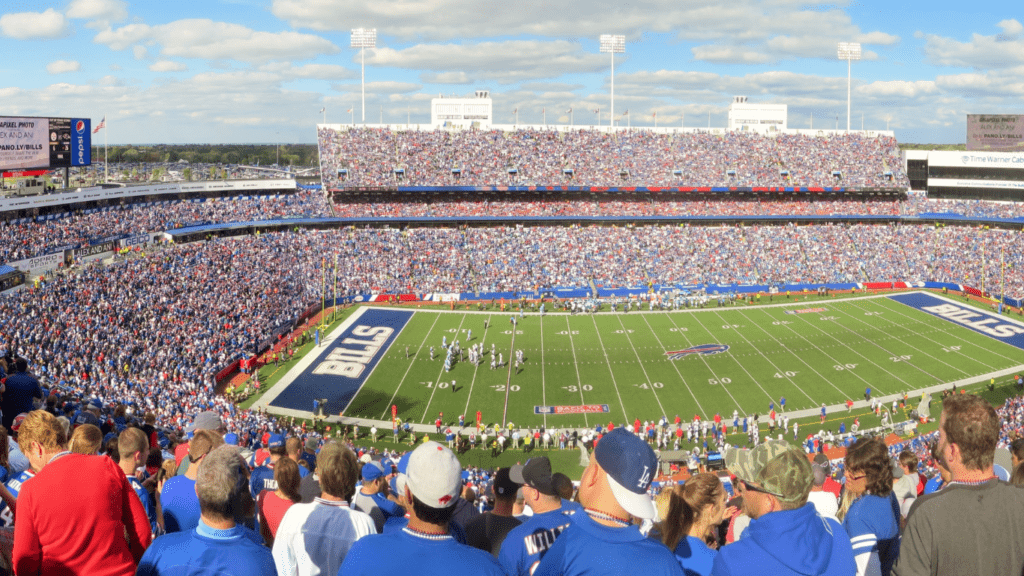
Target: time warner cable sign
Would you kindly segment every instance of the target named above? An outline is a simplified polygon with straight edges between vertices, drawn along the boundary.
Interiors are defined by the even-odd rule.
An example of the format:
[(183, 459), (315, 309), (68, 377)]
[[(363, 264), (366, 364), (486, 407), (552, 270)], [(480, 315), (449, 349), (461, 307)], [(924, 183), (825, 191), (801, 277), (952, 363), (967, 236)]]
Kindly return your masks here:
[(1018, 323), (996, 314), (988, 313), (971, 306), (957, 304), (945, 299), (924, 293), (909, 293), (888, 296), (893, 300), (970, 329), (1003, 342), (1024, 350), (1024, 325)]
[(321, 350), (315, 361), (271, 402), (271, 406), (311, 412), (314, 399), (327, 399), (326, 412), (335, 414), (344, 409), (359, 390), (386, 351), (414, 313), (409, 311), (366, 309), (359, 317), (330, 343), (326, 350)]

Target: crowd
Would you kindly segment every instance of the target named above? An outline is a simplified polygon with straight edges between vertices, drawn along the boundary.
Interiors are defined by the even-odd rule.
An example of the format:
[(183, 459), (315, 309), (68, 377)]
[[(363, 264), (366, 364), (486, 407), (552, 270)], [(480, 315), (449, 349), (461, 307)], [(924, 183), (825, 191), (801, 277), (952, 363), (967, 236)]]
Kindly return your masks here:
[(302, 217), (317, 218), (331, 216), (331, 211), (321, 192), (298, 189), (295, 193), (234, 199), (226, 198), (162, 201), (133, 204), (86, 212), (65, 213), (54, 219), (39, 222), (19, 223), (0, 219), (0, 262), (10, 262), (49, 253), (58, 248), (79, 247), (93, 240), (126, 234), (160, 232), (194, 223), (215, 223)]
[(720, 136), (704, 133), (661, 134), (640, 130), (612, 134), (584, 129), (565, 132), (527, 129), (514, 131), (431, 131), (351, 128), (344, 130), (320, 127), (318, 137), (324, 182), (329, 189), (357, 186), (556, 186), (561, 185), (609, 187), (620, 186), (785, 186), (862, 188), (869, 187), (905, 189), (909, 186), (896, 140), (889, 137), (870, 138), (856, 134), (822, 137), (788, 135), (768, 136), (733, 131)]
[(179, 430), (153, 426), (155, 413), (125, 413), (124, 404), (105, 404), (89, 394), (42, 390), (22, 360), (7, 356), (0, 363), (7, 388), (3, 398), (4, 426), (0, 433), (0, 535), (0, 571), (17, 574), (338, 574), (392, 574), (415, 568), (419, 574), (622, 574), (643, 565), (645, 573), (679, 575), (782, 574), (820, 575), (1015, 574), (1024, 569), (1024, 552), (1016, 538), (1022, 525), (1024, 439), (1013, 443), (1014, 480), (999, 478), (997, 448), (1020, 430), (1022, 398), (1011, 398), (997, 411), (981, 397), (957, 393), (945, 399), (938, 433), (887, 447), (881, 437), (865, 435), (849, 442), (839, 463), (768, 438), (752, 447), (724, 446), (724, 472), (696, 472), (681, 485), (653, 483), (660, 462), (636, 426), (609, 427), (587, 433), (588, 464), (577, 484), (555, 469), (546, 455), (528, 454), (526, 462), (502, 469), (463, 468), (450, 448), (426, 440), (405, 454), (360, 448), (352, 440), (274, 424), (251, 436), (232, 433), (228, 412), (195, 405)]

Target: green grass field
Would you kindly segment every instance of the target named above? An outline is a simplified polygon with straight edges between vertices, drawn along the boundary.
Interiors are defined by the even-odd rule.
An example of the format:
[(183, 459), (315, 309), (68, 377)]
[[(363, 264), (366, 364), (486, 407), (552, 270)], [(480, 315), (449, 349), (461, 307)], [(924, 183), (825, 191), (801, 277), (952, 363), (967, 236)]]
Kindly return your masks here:
[[(417, 311), (345, 411), (346, 416), (389, 419), (392, 403), (405, 421), (432, 422), (441, 411), (448, 423), (465, 413), (467, 425), (480, 409), (486, 423), (510, 421), (519, 426), (582, 427), (613, 421), (617, 423), (681, 415), (685, 421), (695, 415), (767, 413), (769, 402), (785, 396), (789, 412), (862, 399), (868, 385), (878, 397), (973, 378), (1024, 364), (1022, 350), (880, 296), (860, 299), (805, 299), (787, 306), (737, 306), (678, 312), (639, 312), (569, 316), (565, 314), (527, 314), (513, 330), (507, 313)], [(479, 366), (458, 361), (449, 373), (443, 369), (442, 338), (458, 339), (463, 347), (483, 341), (487, 352)], [(575, 406), (587, 404), (608, 405), (608, 414), (535, 415), (535, 406)], [(665, 353), (705, 344), (728, 344), (727, 352), (670, 360)], [(525, 364), (518, 373), (509, 367), (515, 348), (525, 351)], [(505, 358), (506, 366), (490, 370), (490, 345)], [(791, 311), (823, 307), (823, 312), (786, 314)], [(435, 359), (430, 359), (430, 346), (436, 347)]]

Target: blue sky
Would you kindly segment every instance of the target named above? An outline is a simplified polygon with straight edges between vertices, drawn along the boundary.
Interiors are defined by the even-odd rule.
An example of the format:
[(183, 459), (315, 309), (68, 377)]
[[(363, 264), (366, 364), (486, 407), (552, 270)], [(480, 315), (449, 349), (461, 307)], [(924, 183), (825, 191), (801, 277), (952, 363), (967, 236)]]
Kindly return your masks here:
[(963, 143), (967, 113), (1024, 113), (1024, 15), (1009, 2), (897, 2), (870, 0), (818, 4), (797, 0), (709, 2), (702, 0), (590, 0), (552, 0), (535, 4), (481, 0), (227, 0), (148, 2), (119, 0), (0, 1), (0, 115), (107, 117), (110, 143), (244, 143), (313, 142), (323, 106), (329, 122), (360, 120), (360, 52), (349, 47), (351, 28), (377, 28), (377, 48), (366, 51), (366, 121), (429, 122), (429, 100), (439, 94), (469, 95), (476, 89), (490, 89), (497, 123), (512, 123), (517, 108), (521, 124), (542, 122), (568, 123), (567, 109), (574, 108), (576, 124), (590, 123), (598, 107), (608, 123), (610, 58), (598, 51), (599, 34), (624, 34), (628, 44), (615, 63), (615, 107), (618, 115), (628, 109), (632, 125), (663, 125), (708, 126), (725, 126), (727, 106), (735, 95), (748, 96), (750, 102), (789, 104), (789, 127), (831, 127), (846, 122), (847, 66), (835, 56), (837, 41), (861, 42), (865, 58), (853, 63), (852, 127), (884, 130), (887, 120), (901, 142)]

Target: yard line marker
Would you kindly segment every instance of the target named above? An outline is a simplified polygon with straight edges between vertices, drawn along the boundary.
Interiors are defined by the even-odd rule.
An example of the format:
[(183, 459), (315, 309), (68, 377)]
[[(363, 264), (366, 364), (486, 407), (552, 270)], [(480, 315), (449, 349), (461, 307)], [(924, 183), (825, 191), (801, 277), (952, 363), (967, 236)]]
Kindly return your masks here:
[[(414, 362), (410, 362), (408, 367), (398, 385), (395, 389), (395, 391), (391, 399), (388, 403), (382, 415), (382, 419), (387, 419), (387, 416), (401, 386), (407, 377)], [(441, 314), (437, 312), (435, 319), (430, 328), (425, 334), (424, 338), (417, 350), (417, 355), (413, 358), (415, 359), (423, 348), (439, 318), (440, 318)], [(406, 324), (407, 327), (410, 323), (411, 325), (412, 317)], [(415, 312), (413, 318), (414, 318), (416, 313)]]

